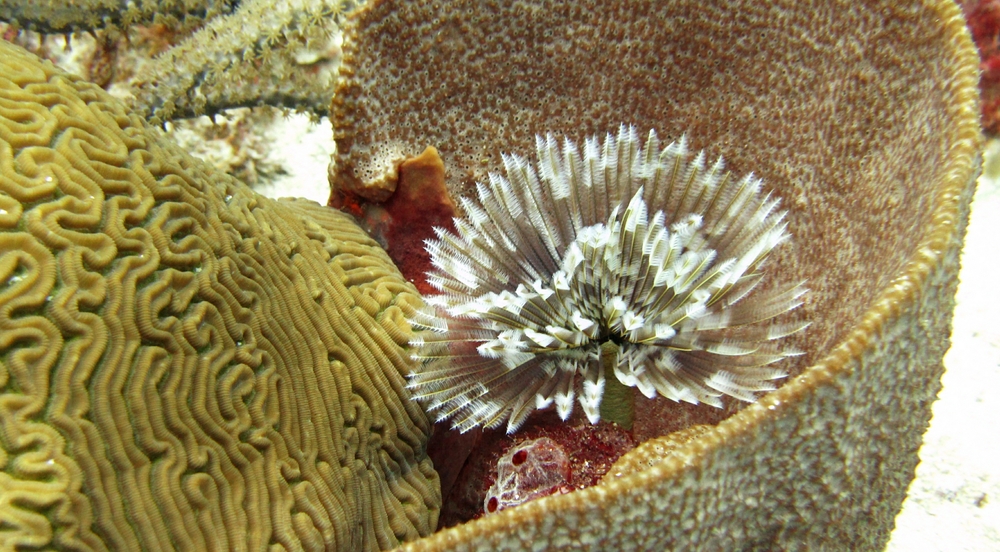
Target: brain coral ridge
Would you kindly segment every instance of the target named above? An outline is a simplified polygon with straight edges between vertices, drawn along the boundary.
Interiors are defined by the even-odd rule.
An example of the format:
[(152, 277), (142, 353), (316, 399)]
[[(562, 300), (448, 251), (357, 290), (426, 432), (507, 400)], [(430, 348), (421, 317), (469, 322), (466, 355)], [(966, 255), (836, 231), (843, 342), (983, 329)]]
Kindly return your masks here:
[(0, 42), (0, 527), (0, 548), (242, 550), (271, 548), (331, 550), (385, 549), (434, 531), (441, 500), (438, 479), (424, 450), (431, 426), (420, 408), (408, 398), (404, 376), (412, 363), (403, 348), (411, 335), (403, 314), (421, 303), (413, 287), (402, 279), (381, 248), (344, 216), (308, 202), (269, 200), (185, 155), (102, 91), (5, 42)]

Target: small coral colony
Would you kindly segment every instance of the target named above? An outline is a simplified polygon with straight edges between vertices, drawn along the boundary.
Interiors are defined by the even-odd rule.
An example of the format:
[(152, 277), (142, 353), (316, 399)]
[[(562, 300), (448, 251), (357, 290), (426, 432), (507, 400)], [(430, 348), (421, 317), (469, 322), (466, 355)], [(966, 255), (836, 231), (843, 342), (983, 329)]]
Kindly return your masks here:
[(756, 393), (774, 389), (774, 381), (788, 374), (774, 363), (799, 352), (781, 346), (781, 339), (803, 329), (807, 323), (778, 321), (774, 318), (799, 306), (806, 291), (801, 282), (778, 284), (765, 281), (764, 265), (772, 251), (791, 238), (778, 200), (762, 190), (762, 181), (750, 174), (740, 178), (725, 170), (722, 158), (709, 165), (703, 152), (692, 156), (684, 138), (664, 146), (652, 130), (643, 142), (635, 128), (623, 125), (616, 135), (589, 138), (581, 145), (550, 135), (536, 138), (537, 158), (534, 162), (513, 154), (503, 156), (504, 171), (477, 185), (478, 200), (461, 199), (464, 216), (455, 220), (455, 232), (436, 229), (438, 239), (427, 243), (434, 269), (427, 279), (441, 294), (427, 298), (429, 307), (410, 320), (419, 333), (412, 343), (422, 367), (409, 380), (416, 398), (441, 420), (451, 419), (456, 430), (506, 425), (509, 434), (517, 430), (532, 411), (553, 405), (565, 421), (578, 401), (591, 424), (599, 422), (605, 385), (611, 377), (653, 399), (657, 394), (674, 400), (722, 406), (722, 395), (753, 402)]

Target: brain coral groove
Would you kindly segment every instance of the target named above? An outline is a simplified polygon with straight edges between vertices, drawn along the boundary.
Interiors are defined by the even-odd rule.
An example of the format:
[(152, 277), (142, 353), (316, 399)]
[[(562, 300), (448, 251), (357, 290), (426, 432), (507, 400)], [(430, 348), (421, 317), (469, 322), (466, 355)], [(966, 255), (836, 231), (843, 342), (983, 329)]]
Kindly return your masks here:
[(424, 449), (431, 426), (405, 389), (409, 329), (403, 313), (421, 301), (412, 286), (400, 277), (384, 252), (346, 217), (303, 201), (271, 201), (185, 155), (95, 86), (66, 75), (6, 42), (0, 42), (0, 526), (0, 546), (98, 550), (179, 549), (386, 549), (433, 532), (440, 504), (439, 482)]

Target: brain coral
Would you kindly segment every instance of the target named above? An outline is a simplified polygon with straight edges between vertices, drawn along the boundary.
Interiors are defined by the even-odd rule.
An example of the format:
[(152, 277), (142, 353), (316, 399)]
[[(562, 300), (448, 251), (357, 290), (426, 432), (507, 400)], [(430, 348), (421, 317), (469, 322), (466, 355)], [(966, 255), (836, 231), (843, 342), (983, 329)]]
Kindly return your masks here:
[(344, 216), (314, 204), (268, 200), (187, 156), (98, 88), (66, 75), (22, 50), (0, 40), (0, 528), (2, 549), (141, 550), (383, 549), (434, 531), (441, 499), (438, 478), (424, 452), (431, 424), (405, 391), (404, 375), (411, 363), (402, 348), (411, 336), (402, 312), (421, 301), (377, 245)]
[(951, 0), (898, 2), (677, 0), (479, 2), (475, 0), (374, 0), (347, 24), (342, 85), (332, 107), (339, 154), (330, 173), (333, 184), (376, 200), (392, 191), (397, 160), (434, 145), (444, 160), (452, 192), (467, 192), (469, 183), (501, 168), (500, 153), (529, 154), (534, 135), (552, 131), (577, 141), (631, 123), (653, 128), (668, 142), (687, 131), (692, 149), (725, 156), (734, 173), (756, 172), (782, 198), (795, 239), (792, 246), (776, 254), (770, 269), (790, 281), (807, 280), (812, 291), (801, 315), (816, 322), (792, 344), (806, 352), (787, 384), (678, 448), (654, 466), (578, 492), (549, 497), (444, 531), (407, 546), (418, 550), (576, 549), (877, 549), (884, 546), (914, 470), (947, 350), (958, 260), (981, 145), (977, 116), (977, 57), (958, 7)]

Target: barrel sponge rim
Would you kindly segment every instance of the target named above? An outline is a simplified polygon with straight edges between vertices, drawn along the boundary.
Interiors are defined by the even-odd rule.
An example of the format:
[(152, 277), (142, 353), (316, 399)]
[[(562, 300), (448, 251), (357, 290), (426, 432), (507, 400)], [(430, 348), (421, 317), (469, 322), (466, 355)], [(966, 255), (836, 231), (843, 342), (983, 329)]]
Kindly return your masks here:
[[(948, 146), (945, 164), (938, 168), (939, 181), (931, 210), (931, 224), (924, 228), (912, 258), (879, 294), (854, 327), (820, 359), (795, 378), (698, 436), (672, 450), (670, 455), (651, 468), (606, 479), (599, 485), (564, 495), (550, 496), (440, 532), (405, 547), (410, 550), (441, 550), (467, 543), (477, 549), (519, 538), (518, 533), (530, 535), (533, 530), (561, 536), (565, 533), (553, 530), (552, 524), (572, 527), (577, 543), (592, 539), (606, 546), (616, 538), (625, 538), (617, 528), (624, 518), (616, 521), (604, 516), (644, 511), (652, 514), (665, 503), (659, 501), (645, 509), (634, 505), (656, 501), (656, 494), (672, 487), (688, 487), (711, 496), (720, 503), (740, 508), (740, 499), (717, 494), (722, 492), (711, 487), (706, 470), (733, 459), (725, 453), (755, 453), (750, 444), (767, 427), (782, 431), (795, 431), (799, 420), (820, 394), (833, 401), (852, 390), (845, 380), (860, 371), (886, 369), (882, 343), (901, 333), (914, 333), (912, 312), (933, 313), (949, 329), (958, 267), (958, 255), (963, 241), (974, 184), (979, 172), (983, 141), (979, 120), (978, 53), (970, 38), (961, 9), (950, 1), (940, 1), (927, 6), (938, 16), (944, 37), (942, 54), (951, 77), (945, 82), (946, 116), (952, 123), (945, 138)], [(624, 523), (655, 540), (658, 533), (690, 534), (689, 544), (712, 534), (713, 527), (672, 526), (663, 516)], [(922, 360), (939, 366), (933, 376), (939, 379), (941, 359), (947, 346), (947, 336), (939, 336), (936, 348)], [(883, 526), (871, 537), (884, 546), (889, 531)], [(901, 491), (913, 476), (917, 450), (911, 450), (913, 461)], [(680, 512), (684, 506), (679, 502), (669, 504), (673, 513)], [(568, 549), (569, 540), (554, 549)], [(665, 526), (647, 525), (655, 519)], [(845, 534), (858, 538), (849, 527)], [(777, 504), (789, 497), (776, 497)], [(894, 507), (898, 512), (902, 496)], [(748, 501), (743, 507), (754, 508)]]

